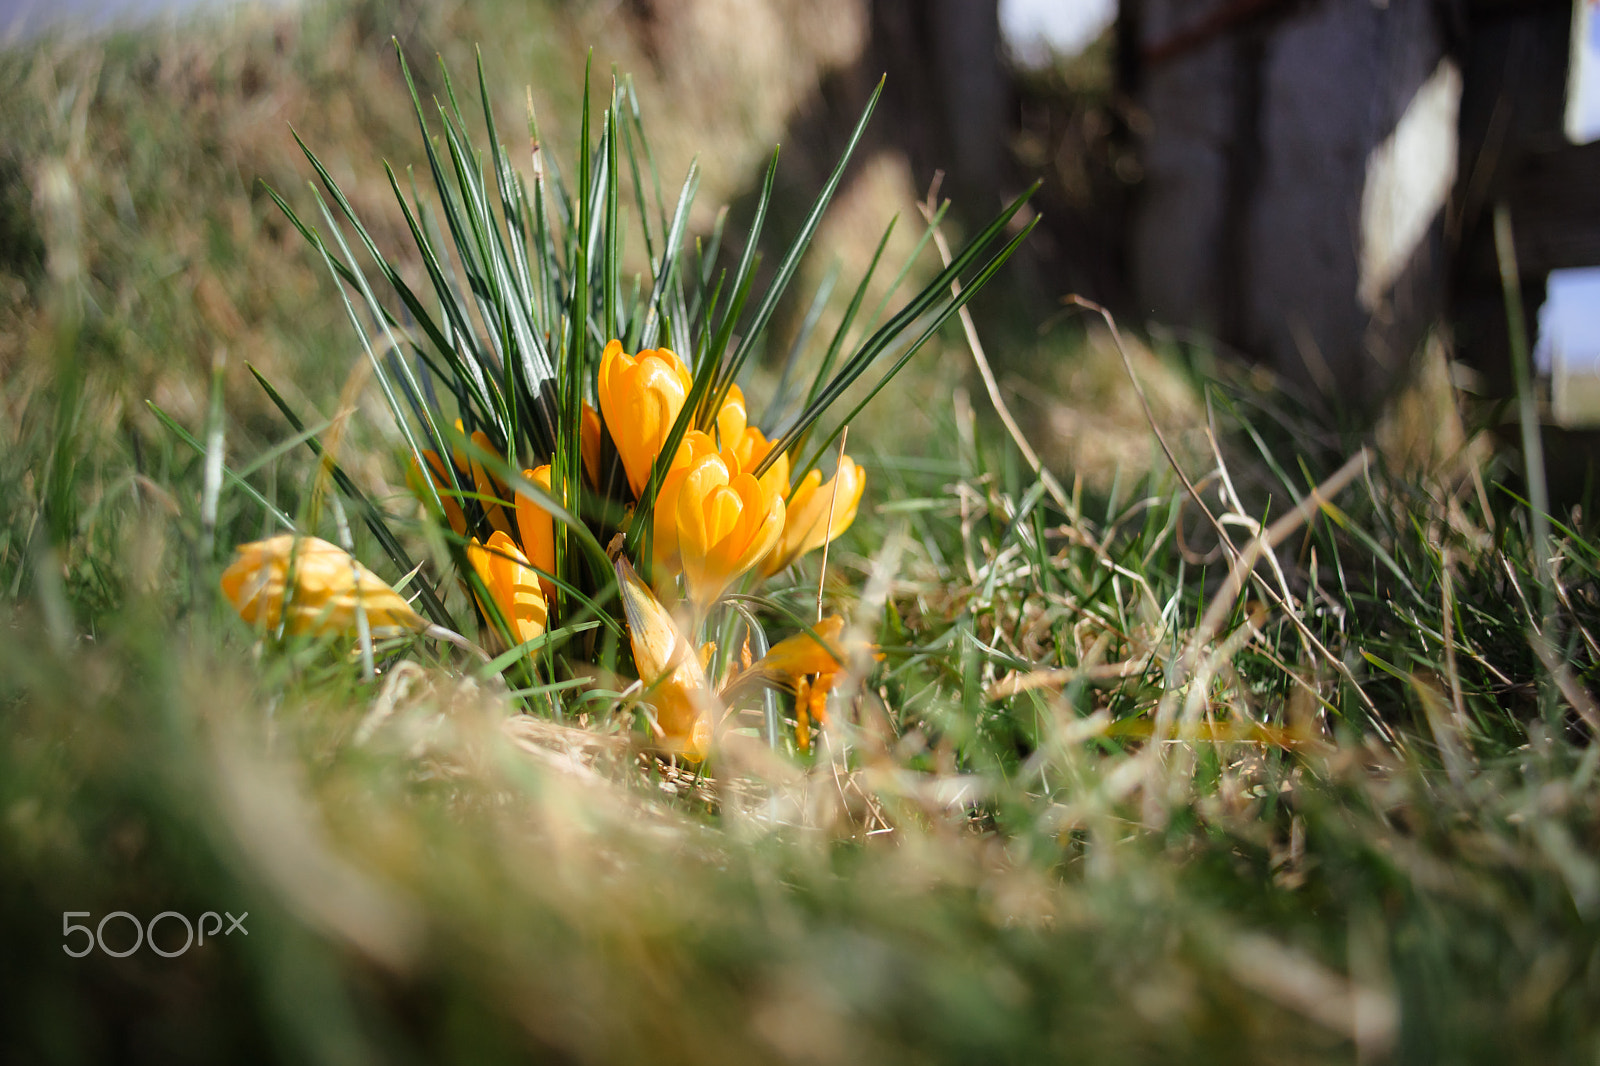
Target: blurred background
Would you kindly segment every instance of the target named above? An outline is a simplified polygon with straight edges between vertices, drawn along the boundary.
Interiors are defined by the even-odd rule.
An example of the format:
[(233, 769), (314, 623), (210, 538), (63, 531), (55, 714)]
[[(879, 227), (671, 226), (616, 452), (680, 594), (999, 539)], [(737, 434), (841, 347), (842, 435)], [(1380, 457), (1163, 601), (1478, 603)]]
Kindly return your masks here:
[[(879, 74), (888, 73), (885, 103), (777, 334), (797, 330), (810, 291), (836, 263), (846, 278), (864, 268), (883, 216), (903, 214), (892, 253), (909, 249), (920, 221), (914, 207), (939, 175), (957, 229), (974, 225), (1035, 179), (1044, 223), (999, 291), (976, 307), (1005, 387), (1056, 462), (1100, 470), (1132, 456), (1083, 443), (1116, 438), (1117, 373), (1058, 302), (1072, 292), (1103, 303), (1169, 353), (1251, 362), (1339, 418), (1372, 420), (1430, 357), (1448, 360), (1454, 384), (1495, 403), (1512, 394), (1511, 355), (1492, 220), (1496, 205), (1508, 207), (1526, 314), (1539, 325), (1540, 396), (1549, 421), (1579, 428), (1600, 416), (1600, 361), (1596, 135), (1600, 121), (1600, 25), (1591, 2), (1475, 0), (933, 0), (622, 0), (616, 3), (302, 4), (139, 0), (2, 0), (0, 22), (11, 81), (0, 161), (0, 223), (12, 292), (32, 268), (123, 287), (106, 298), (207, 311), (180, 357), (204, 363), (219, 342), (269, 361), (323, 333), (317, 315), (286, 314), (271, 275), (311, 264), (261, 196), (260, 181), (292, 193), (304, 178), (286, 132), (294, 124), (344, 168), (338, 177), (369, 183), (371, 211), (394, 218), (372, 159), (416, 163), (386, 50), (392, 33), (427, 72), (435, 52), (457, 65), (478, 42), (506, 97), (495, 102), (514, 129), (531, 98), (559, 149), (570, 129), (576, 56), (593, 43), (598, 69), (633, 72), (660, 128), (662, 173), (673, 182), (697, 151), (706, 175), (695, 226), (704, 235), (725, 202), (733, 234), (749, 219), (769, 145), (784, 146), (772, 232), (792, 232)], [(103, 263), (124, 235), (143, 251), (117, 281)], [(185, 385), (151, 380), (152, 395)], [(124, 373), (151, 361), (118, 357)]]

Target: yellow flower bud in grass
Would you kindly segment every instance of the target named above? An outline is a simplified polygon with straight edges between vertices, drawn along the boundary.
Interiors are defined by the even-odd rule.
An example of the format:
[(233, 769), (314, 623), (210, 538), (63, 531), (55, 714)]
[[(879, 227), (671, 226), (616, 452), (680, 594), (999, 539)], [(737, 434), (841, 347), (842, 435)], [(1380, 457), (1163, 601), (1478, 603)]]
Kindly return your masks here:
[(714, 702), (700, 657), (670, 615), (625, 559), (619, 557), (614, 564), (627, 620), (631, 647), (640, 681), (645, 686), (645, 700), (654, 708), (656, 724), (660, 727), (664, 746), (697, 759), (705, 757), (711, 743)]
[[(475, 539), (467, 546), (468, 558), (490, 595), (513, 638), (520, 645), (544, 633), (547, 618), (546, 601), (535, 573), (528, 567), (526, 558), (511, 538), (503, 532), (495, 531), (485, 547)], [(480, 607), (491, 618), (493, 613), (480, 599)]]
[[(483, 499), (479, 500), (492, 529), (509, 535), (512, 527), (505, 510), (510, 502), (510, 495), (504, 483), (489, 473), (479, 460), (472, 459), (471, 470), (476, 491)], [(472, 442), (486, 452), (498, 456), (498, 452), (492, 446), (486, 434), (480, 430), (471, 435)]]
[(358, 635), (358, 610), (365, 612), (370, 633), (378, 638), (426, 630), (429, 623), (414, 611), (401, 595), (341, 548), (318, 538), (287, 533), (236, 547), (237, 559), (221, 574), (221, 590), (245, 622), (275, 630), (282, 622), (285, 632), (292, 635)]
[(853, 523), (865, 485), (865, 470), (847, 456), (842, 456), (835, 477), (824, 483), (818, 470), (811, 470), (789, 496), (786, 520), (780, 543), (766, 561), (765, 573), (770, 575), (786, 567), (808, 552), (838, 537)]
[(668, 349), (644, 350), (633, 358), (622, 352), (620, 341), (610, 341), (602, 356), (598, 380), (598, 396), (605, 423), (620, 454), (633, 494), (638, 498), (647, 483), (653, 465), (692, 388), (692, 377), (687, 367)]
[[(452, 482), (443, 459), (433, 450), (424, 450), (422, 455), (429, 468), (429, 476), (433, 482), (448, 523), (458, 536), (464, 536), (466, 532), (466, 518), (456, 494), (458, 490)], [(420, 470), (413, 458), (410, 467), (410, 478), (414, 493), (427, 504), (429, 499), (422, 482)]]
[(739, 472), (736, 461), (732, 469), (722, 455), (703, 455), (688, 462), (674, 505), (679, 554), (690, 596), (702, 608), (716, 601), (733, 580), (762, 561), (779, 542), (785, 523), (785, 504), (780, 494), (748, 473)]
[(580, 430), (580, 448), (583, 466), (589, 481), (596, 489), (600, 487), (601, 472), (602, 430), (600, 416), (587, 402), (582, 404)]
[[(554, 524), (551, 514), (528, 496), (518, 492), (515, 501), (515, 513), (522, 550), (528, 562), (533, 566), (550, 573), (555, 571)], [(524, 472), (525, 477), (548, 493), (551, 489), (551, 467), (547, 464)], [(540, 586), (547, 599), (555, 594), (555, 586), (550, 581), (540, 578)]]

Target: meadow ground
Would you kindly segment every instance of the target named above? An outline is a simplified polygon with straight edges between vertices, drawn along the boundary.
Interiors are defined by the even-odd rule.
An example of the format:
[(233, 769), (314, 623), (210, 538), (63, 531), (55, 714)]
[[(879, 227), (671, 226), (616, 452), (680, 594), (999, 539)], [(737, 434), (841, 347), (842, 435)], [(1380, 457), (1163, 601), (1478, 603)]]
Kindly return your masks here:
[[(0, 56), (0, 977), (11, 1052), (28, 1061), (635, 1061), (1574, 1062), (1600, 1059), (1600, 708), (1600, 548), (1577, 511), (1542, 521), (1516, 491), (1522, 459), (1494, 451), (1449, 386), (1441, 351), (1379, 430), (1363, 437), (1239, 369), (1175, 342), (1117, 345), (1085, 315), (1023, 344), (1051, 366), (1027, 387), (1000, 381), (1060, 482), (1043, 480), (993, 413), (959, 329), (947, 328), (851, 429), (851, 450), (871, 471), (867, 502), (828, 560), (828, 594), (884, 651), (809, 753), (744, 746), (701, 771), (655, 759), (596, 684), (511, 699), (459, 652), (424, 640), (380, 644), (374, 677), (338, 641), (260, 642), (215, 591), (231, 546), (275, 530), (263, 501), (296, 516), (313, 504), (318, 466), (244, 367), (256, 366), (302, 411), (351, 411), (341, 462), (390, 511), (411, 512), (400, 448), (327, 269), (261, 189), (264, 180), (304, 209), (307, 172), (286, 123), (320, 151), (386, 248), (405, 243), (377, 160), (422, 164), (390, 40), (464, 71), (479, 40), (513, 117), (531, 79), (550, 143), (572, 144), (585, 42), (638, 69), (644, 108), (663, 98), (662, 171), (678, 174), (697, 145), (708, 155), (701, 201), (713, 206), (745, 188), (805, 79), (846, 45), (821, 30), (731, 117), (716, 105), (759, 59), (706, 59), (703, 91), (593, 13), (552, 5), (519, 29), (498, 6), (355, 5), (17, 48)], [(115, 913), (248, 914), (243, 927), (169, 958), (146, 947), (120, 958), (64, 929)], [(806, 268), (809, 287), (835, 256), (857, 272), (881, 219), (916, 194), (880, 159), (839, 203)], [(779, 595), (804, 604), (820, 576), (813, 558)], [(692, 52), (731, 30), (711, 24), (661, 46)], [(357, 555), (395, 581), (374, 542), (357, 528)], [(208, 490), (207, 450), (239, 476)], [(119, 917), (100, 936), (115, 951), (134, 936)], [(194, 446), (151, 414), (148, 399), (193, 437)], [(1060, 398), (1028, 410), (1041, 385)]]

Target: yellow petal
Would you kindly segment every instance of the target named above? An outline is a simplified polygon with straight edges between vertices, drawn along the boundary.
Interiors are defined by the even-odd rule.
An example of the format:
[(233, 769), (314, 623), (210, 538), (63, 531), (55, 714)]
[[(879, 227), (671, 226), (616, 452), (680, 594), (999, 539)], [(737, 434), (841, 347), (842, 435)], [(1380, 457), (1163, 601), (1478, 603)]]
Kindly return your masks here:
[(676, 507), (688, 468), (694, 461), (708, 455), (716, 454), (714, 443), (709, 435), (701, 431), (689, 430), (681, 443), (670, 468), (659, 489), (653, 505), (653, 520), (652, 554), (658, 586), (670, 579), (670, 573), (680, 567)]
[(614, 564), (623, 602), (635, 664), (669, 748), (700, 758), (708, 749), (714, 703), (699, 656), (672, 617), (624, 558), (619, 557)]
[(855, 518), (865, 487), (865, 471), (848, 456), (843, 456), (835, 477), (823, 484), (819, 470), (811, 470), (790, 495), (785, 527), (777, 547), (767, 559), (764, 570), (768, 575), (779, 571), (810, 551), (836, 538), (849, 528)]
[(599, 487), (602, 438), (602, 430), (600, 416), (586, 401), (582, 406), (580, 433), (580, 445), (583, 465), (590, 484)]
[(671, 672), (682, 669), (691, 671), (684, 676), (691, 681), (696, 670), (704, 677), (691, 643), (682, 635), (673, 617), (640, 578), (625, 558), (618, 557), (614, 564), (629, 631), (630, 641), (640, 681), (651, 686)]
[(747, 414), (745, 400), (739, 385), (735, 384), (730, 387), (729, 392), (717, 414), (716, 423), (720, 447), (725, 449), (739, 442), (744, 436), (747, 425)]
[[(433, 450), (425, 450), (422, 454), (427, 465), (445, 516), (450, 526), (458, 536), (464, 536), (466, 531), (465, 515), (456, 494), (458, 490), (453, 483), (441, 457)], [(430, 501), (421, 481), (418, 466), (413, 458), (410, 469), (413, 492), (426, 504)]]
[(641, 351), (636, 359), (622, 352), (619, 342), (609, 343), (602, 357), (598, 388), (602, 415), (621, 456), (631, 489), (636, 497), (644, 490), (653, 464), (683, 406), (693, 381), (691, 375), (674, 353), (666, 349)]
[[(739, 492), (730, 485), (718, 485), (709, 490), (702, 506), (705, 516), (705, 539), (708, 552), (719, 548), (731, 540), (735, 540), (744, 508), (744, 502)], [(739, 550), (735, 544), (733, 551)], [(746, 478), (750, 475), (740, 475)]]
[[(738, 471), (752, 473), (765, 460), (773, 445), (757, 427), (747, 427), (732, 445), (723, 447), (723, 454), (732, 469), (736, 461)], [(768, 470), (760, 479), (764, 486), (780, 494), (787, 494), (790, 469), (788, 454), (784, 452), (779, 455)]]
[(687, 469), (675, 468), (666, 475), (657, 494), (652, 515), (652, 550), (653, 568), (659, 588), (668, 576), (668, 572), (681, 566), (676, 511)]
[(687, 565), (690, 558), (703, 559), (714, 541), (708, 523), (707, 500), (714, 490), (726, 486), (729, 481), (728, 469), (719, 455), (711, 454), (692, 460), (685, 470), (685, 476), (679, 491), (675, 509), (679, 548)]
[[(614, 398), (620, 394), (620, 375), (635, 365), (634, 359), (622, 352), (620, 341), (612, 340), (607, 345), (602, 354), (597, 379), (597, 392), (600, 402), (603, 415)], [(611, 421), (608, 415), (606, 422)]]
[(686, 394), (692, 388), (693, 377), (686, 365), (674, 352), (666, 348), (660, 348), (651, 350), (640, 350), (639, 360), (650, 359), (658, 360), (670, 367), (677, 378), (680, 386)]
[(759, 483), (750, 475), (741, 475), (750, 482), (735, 481), (745, 501), (745, 514), (747, 522), (740, 571), (749, 569), (764, 560), (780, 541), (786, 518), (786, 505), (780, 494), (769, 488), (764, 478)]
[[(519, 492), (515, 499), (515, 514), (523, 554), (531, 565), (553, 574), (555, 567), (554, 525), (552, 515), (530, 497)], [(551, 489), (551, 467), (547, 464), (523, 472), (526, 478), (547, 492)], [(540, 584), (547, 598), (554, 595), (556, 586), (541, 577)]]
[(869, 644), (861, 642), (847, 644), (843, 638), (843, 617), (834, 614), (817, 623), (811, 632), (803, 631), (776, 643), (751, 667), (774, 676), (795, 680), (808, 675), (839, 674), (848, 664), (835, 656), (835, 652), (847, 657), (865, 651), (880, 661), (884, 656)]
[(848, 664), (836, 656), (851, 657), (865, 652), (881, 662), (883, 655), (867, 643), (843, 640), (843, 618), (835, 615), (818, 622), (811, 633), (803, 631), (777, 643), (750, 668), (772, 680), (783, 682), (793, 687), (796, 693), (797, 738), (803, 751), (809, 744), (809, 720), (814, 719), (819, 726), (827, 722), (827, 695), (836, 685)]
[[(470, 474), (470, 462), (462, 450), (452, 446), (452, 463), (457, 470)], [(463, 421), (459, 418), (454, 421), (455, 430), (460, 437), (466, 437)]]
[(426, 629), (429, 624), (394, 590), (344, 550), (318, 538), (283, 534), (237, 547), (235, 560), (222, 574), (220, 584), (224, 594), (245, 622), (275, 628), (282, 622), (286, 633), (297, 635), (358, 634), (358, 614), (364, 611), (371, 634), (377, 638)]
[[(509, 494), (505, 485), (497, 477), (493, 477), (478, 460), (471, 461), (471, 470), (475, 488), (479, 495), (488, 498), (479, 500), (493, 530), (509, 534), (511, 530), (511, 524), (503, 505), (509, 502)], [(472, 432), (471, 439), (478, 447), (491, 454), (498, 455), (485, 433), (480, 430)]]
[(624, 463), (636, 496), (643, 491), (656, 458), (688, 395), (671, 367), (660, 359), (644, 359), (627, 378), (623, 407), (628, 423), (622, 433), (629, 446), (624, 452)]
[[(524, 643), (537, 637), (544, 632), (547, 619), (547, 606), (536, 575), (527, 565), (527, 560), (509, 536), (498, 531), (491, 536), (487, 545), (480, 545), (475, 539), (467, 548), (468, 559), (486, 587), (510, 633), (517, 643)], [(479, 602), (485, 614), (492, 616), (486, 605)]]
[(840, 671), (845, 665), (831, 653), (830, 649), (842, 651), (839, 641), (843, 626), (843, 616), (833, 615), (817, 623), (814, 629), (816, 635), (803, 631), (778, 642), (754, 665), (773, 673), (797, 679), (806, 675)]
[(757, 564), (775, 546), (783, 527), (784, 504), (781, 498), (748, 474), (739, 474), (726, 484), (717, 483), (716, 473), (726, 469), (718, 456), (712, 468), (706, 460), (705, 492), (696, 502), (694, 480), (696, 470), (691, 469), (678, 501), (680, 548), (684, 572), (692, 598), (702, 607), (716, 601), (734, 579)]

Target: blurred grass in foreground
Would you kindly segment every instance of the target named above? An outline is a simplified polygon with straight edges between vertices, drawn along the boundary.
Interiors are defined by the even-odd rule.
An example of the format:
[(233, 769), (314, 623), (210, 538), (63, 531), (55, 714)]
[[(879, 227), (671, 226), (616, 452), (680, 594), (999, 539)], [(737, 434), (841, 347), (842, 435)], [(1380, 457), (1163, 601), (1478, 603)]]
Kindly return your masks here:
[[(1571, 1061), (1595, 1046), (1597, 749), (1523, 727), (1508, 711), (1540, 678), (1525, 654), (1471, 622), (1454, 639), (1514, 681), (1507, 691), (1459, 673), (1467, 715), (1458, 717), (1424, 617), (1401, 630), (1394, 601), (1346, 599), (1347, 656), (1395, 738), (1382, 741), (1348, 692), (1271, 630), (1235, 644), (1213, 698), (1300, 740), (1290, 750), (1244, 741), (1137, 742), (1162, 694), (1161, 667), (1109, 685), (1097, 662), (1119, 663), (1155, 630), (1113, 625), (1118, 609), (1138, 613), (1135, 574), (1188, 619), (1201, 604), (1197, 579), (1178, 583), (1170, 533), (1135, 517), (1170, 505), (1170, 485), (1151, 485), (1115, 514), (1127, 520), (1108, 544), (1129, 596), (1039, 591), (1013, 553), (982, 544), (1018, 501), (999, 467), (958, 471), (978, 567), (1002, 569), (992, 591), (964, 579), (958, 505), (918, 506), (916, 490), (886, 503), (884, 542), (903, 551), (880, 638), (891, 653), (855, 727), (840, 729), (817, 768), (728, 763), (703, 783), (650, 770), (626, 740), (506, 713), (494, 695), (447, 674), (419, 649), (368, 686), (336, 650), (311, 646), (259, 659), (227, 611), (180, 592), (193, 537), (131, 496), (92, 517), (107, 540), (145, 546), (143, 560), (101, 549), (108, 569), (168, 575), (169, 586), (85, 616), (33, 568), (27, 599), (8, 608), (0, 650), (0, 812), (9, 1040), (50, 1061), (271, 1059), (505, 1061), (536, 1054), (583, 1060), (808, 1061), (1340, 1061), (1392, 1052), (1399, 1061)], [(61, 913), (249, 911), (249, 936), (218, 939), (177, 959), (59, 955)], [(1075, 678), (1008, 697), (1003, 693), (1040, 613), (1070, 624), (1026, 661)], [(1515, 607), (1483, 598), (1501, 579), (1465, 564), (1455, 578), (1460, 615), (1519, 626)], [(1107, 572), (1091, 546), (1052, 546), (1062, 586)], [(1350, 715), (1322, 720), (1270, 659), (1282, 656)], [(1362, 668), (1410, 656), (1407, 679)], [(1519, 566), (1491, 546), (1477, 565)], [(916, 538), (897, 509), (930, 527)]]
[[(185, 425), (203, 426), (212, 351), (284, 361), (309, 398), (329, 407), (351, 356), (339, 309), (287, 232), (279, 249), (256, 243), (268, 212), (240, 206), (255, 163), (219, 187), (209, 163), (182, 201), (165, 181), (186, 160), (137, 153), (181, 143), (179, 116), (139, 108), (146, 89), (102, 87), (79, 125), (70, 64), (39, 98), (59, 108), (47, 143), (13, 138), (6, 218), (21, 234), (4, 283), (5, 422), (0, 443), (0, 987), (13, 1054), (38, 1061), (633, 1061), (1592, 1061), (1600, 1052), (1600, 753), (1590, 734), (1600, 551), (1581, 531), (1557, 528), (1558, 581), (1534, 574), (1524, 505), (1495, 484), (1506, 470), (1472, 441), (1389, 443), (1256, 569), (1209, 631), (1203, 621), (1230, 567), (1213, 530), (1170, 472), (1130, 474), (1059, 504), (1003, 437), (963, 405), (930, 405), (932, 453), (872, 457), (884, 477), (829, 565), (862, 580), (888, 656), (816, 767), (734, 760), (703, 781), (641, 763), (629, 740), (518, 716), (423, 647), (404, 649), (370, 685), (336, 647), (301, 646), (263, 655), (213, 594), (216, 564), (199, 553), (201, 459), (129, 414), (142, 398), (188, 389)], [(1193, 380), (1215, 418), (1219, 455), (1191, 433), (1179, 458), (1241, 549), (1358, 449), (1285, 401), (1219, 372)], [(247, 929), (175, 958), (62, 954), (62, 912), (248, 912)], [(285, 50), (333, 98), (364, 77), (337, 42), (360, 27), (329, 15), (327, 48)], [(231, 454), (257, 455), (286, 435), (243, 390), (227, 394)], [(218, 519), (221, 544), (259, 532), (259, 510), (230, 491)], [(304, 482), (305, 461), (292, 453), (261, 471), (286, 503)], [(1540, 663), (1527, 637), (1536, 625), (1558, 642), (1559, 671)], [(73, 133), (126, 127), (126, 158)], [(365, 464), (395, 477), (388, 444), (368, 440)], [(223, 87), (216, 129), (235, 129), (237, 91)], [(225, 304), (202, 291), (217, 278), (238, 285)], [(109, 45), (105, 70), (138, 72)], [(1187, 738), (1148, 742), (1155, 721)]]

